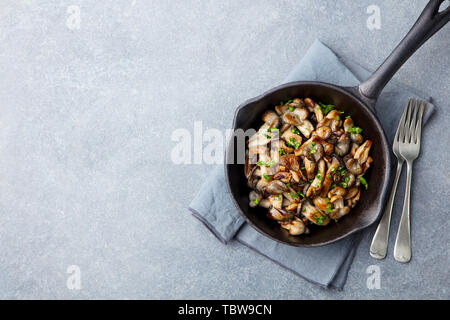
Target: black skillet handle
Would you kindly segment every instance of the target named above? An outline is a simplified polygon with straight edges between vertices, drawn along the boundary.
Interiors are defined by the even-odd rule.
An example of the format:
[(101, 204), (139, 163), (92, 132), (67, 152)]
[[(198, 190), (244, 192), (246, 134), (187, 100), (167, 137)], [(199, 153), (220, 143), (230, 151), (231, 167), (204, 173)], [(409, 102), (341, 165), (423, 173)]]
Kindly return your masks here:
[(358, 90), (363, 99), (367, 101), (369, 105), (374, 105), (377, 98), (387, 83), (410, 56), (426, 41), (447, 23), (450, 19), (450, 6), (439, 13), (439, 8), (444, 0), (430, 0), (414, 25), (409, 32), (379, 68), (364, 82), (359, 85)]

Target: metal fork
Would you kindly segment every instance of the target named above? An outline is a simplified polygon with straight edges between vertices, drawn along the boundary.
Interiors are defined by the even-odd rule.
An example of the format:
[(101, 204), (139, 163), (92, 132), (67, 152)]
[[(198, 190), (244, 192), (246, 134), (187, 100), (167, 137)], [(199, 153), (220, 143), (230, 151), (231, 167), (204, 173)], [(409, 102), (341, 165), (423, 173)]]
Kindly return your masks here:
[(404, 130), (400, 130), (399, 141), (399, 150), (400, 154), (407, 163), (407, 170), (406, 191), (401, 218), (394, 248), (394, 258), (400, 262), (408, 262), (411, 258), (410, 216), (410, 199), (413, 162), (418, 156), (420, 152), (421, 140), (422, 120), (426, 102), (419, 99), (415, 99), (413, 104), (409, 105), (407, 117), (405, 120)]
[(380, 259), (385, 258), (387, 251), (391, 218), (394, 201), (398, 183), (401, 173), (404, 161), (399, 152), (399, 134), (401, 130), (404, 130), (405, 121), (409, 107), (412, 103), (412, 99), (409, 99), (405, 107), (396, 132), (393, 143), (393, 152), (397, 159), (397, 168), (391, 192), (382, 217), (372, 240), (370, 248), (370, 254), (373, 258)]

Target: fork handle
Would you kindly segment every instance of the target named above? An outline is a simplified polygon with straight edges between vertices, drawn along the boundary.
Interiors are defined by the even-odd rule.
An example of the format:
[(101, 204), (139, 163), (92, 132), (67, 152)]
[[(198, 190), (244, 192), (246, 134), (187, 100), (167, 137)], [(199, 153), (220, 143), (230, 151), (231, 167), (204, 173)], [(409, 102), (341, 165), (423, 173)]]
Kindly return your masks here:
[(406, 191), (401, 218), (398, 230), (395, 244), (394, 249), (394, 256), (395, 260), (405, 263), (410, 261), (411, 257), (411, 247), (410, 224), (410, 206), (411, 184), (412, 177), (413, 161), (407, 161), (407, 170)]
[(396, 173), (390, 195), (380, 222), (374, 235), (370, 248), (370, 254), (373, 258), (380, 259), (385, 258), (387, 251), (389, 235), (390, 224), (393, 206), (398, 183), (401, 173), (403, 165), (403, 160), (398, 159)]

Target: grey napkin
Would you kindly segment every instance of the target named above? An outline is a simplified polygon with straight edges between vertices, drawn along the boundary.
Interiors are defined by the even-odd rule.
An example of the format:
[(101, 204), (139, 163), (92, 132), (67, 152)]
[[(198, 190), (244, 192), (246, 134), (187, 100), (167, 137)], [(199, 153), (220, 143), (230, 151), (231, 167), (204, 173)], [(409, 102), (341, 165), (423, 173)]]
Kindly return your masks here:
[[(313, 248), (299, 248), (285, 245), (267, 238), (245, 223), (231, 201), (226, 185), (223, 166), (217, 166), (212, 172), (201, 188), (189, 207), (193, 215), (205, 224), (209, 230), (215, 234), (217, 238), (225, 244), (234, 239), (263, 255), (301, 277), (322, 287), (342, 289), (344, 285), (361, 237), (361, 233), (354, 234), (330, 245)], [(328, 47), (316, 40), (300, 62), (287, 77), (285, 82), (304, 80), (311, 80), (327, 82), (345, 86), (352, 86), (356, 85), (369, 76), (370, 72), (354, 63), (337, 57)], [(391, 82), (384, 90), (377, 102), (376, 111), (388, 138), (392, 142), (398, 122), (408, 97), (417, 97), (430, 101), (430, 97), (424, 95), (413, 89)], [(424, 116), (424, 123), (428, 120), (435, 107), (429, 103)]]

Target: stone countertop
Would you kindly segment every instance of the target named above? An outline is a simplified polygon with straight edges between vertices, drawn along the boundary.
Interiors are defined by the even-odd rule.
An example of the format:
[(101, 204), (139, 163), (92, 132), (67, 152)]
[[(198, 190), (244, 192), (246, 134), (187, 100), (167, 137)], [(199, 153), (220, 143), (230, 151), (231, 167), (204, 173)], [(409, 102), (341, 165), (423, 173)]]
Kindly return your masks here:
[[(450, 25), (433, 37), (398, 72), (394, 79), (430, 94), (439, 108), (424, 132), (421, 157), (415, 162), (412, 214), (413, 258), (410, 264), (399, 264), (393, 258), (393, 245), (401, 209), (401, 200), (395, 206), (388, 257), (381, 261), (370, 258), (368, 248), (375, 227), (368, 229), (360, 245), (343, 291), (320, 289), (239, 244), (223, 245), (187, 212), (186, 207), (210, 169), (208, 164), (175, 165), (170, 157), (176, 143), (170, 138), (177, 128), (194, 132), (194, 122), (201, 121), (203, 128), (228, 129), (236, 106), (282, 81), (317, 37), (336, 52), (370, 69), (376, 68), (408, 31), (427, 1), (301, 1), (237, 0), (129, 1), (9, 1), (0, 3), (0, 126), (0, 298), (125, 298), (310, 299), (449, 298), (449, 209), (450, 187), (449, 152), (450, 128), (445, 120), (450, 118)], [(369, 30), (366, 24), (370, 4), (380, 7), (381, 29)], [(370, 265), (379, 266), (381, 273), (381, 289), (369, 289), (366, 284)], [(81, 282), (73, 281), (79, 270)]]

